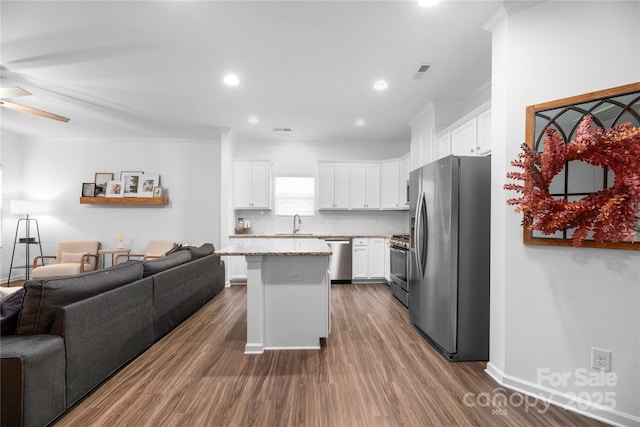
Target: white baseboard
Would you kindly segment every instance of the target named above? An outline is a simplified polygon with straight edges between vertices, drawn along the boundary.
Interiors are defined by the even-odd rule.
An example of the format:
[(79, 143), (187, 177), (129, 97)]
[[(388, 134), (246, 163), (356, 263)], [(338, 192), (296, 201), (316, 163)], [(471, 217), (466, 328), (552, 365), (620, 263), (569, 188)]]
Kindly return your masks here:
[(533, 383), (511, 376), (507, 375), (490, 362), (488, 362), (485, 372), (489, 375), (500, 385), (506, 388), (554, 405), (615, 426), (630, 427), (640, 427), (640, 417), (619, 411), (614, 409), (576, 398), (575, 396)]

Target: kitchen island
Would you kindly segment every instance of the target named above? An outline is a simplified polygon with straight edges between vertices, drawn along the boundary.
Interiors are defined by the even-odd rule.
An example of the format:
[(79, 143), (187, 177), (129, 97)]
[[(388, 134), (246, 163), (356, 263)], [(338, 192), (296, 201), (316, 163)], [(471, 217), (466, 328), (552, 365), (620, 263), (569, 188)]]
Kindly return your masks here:
[(247, 341), (244, 354), (261, 354), (266, 350), (303, 349), (320, 349), (320, 338), (328, 338), (330, 331), (330, 297), (329, 258), (331, 251), (328, 245), (321, 239), (271, 238), (258, 239), (229, 246), (216, 251), (217, 256), (245, 256), (247, 263)]

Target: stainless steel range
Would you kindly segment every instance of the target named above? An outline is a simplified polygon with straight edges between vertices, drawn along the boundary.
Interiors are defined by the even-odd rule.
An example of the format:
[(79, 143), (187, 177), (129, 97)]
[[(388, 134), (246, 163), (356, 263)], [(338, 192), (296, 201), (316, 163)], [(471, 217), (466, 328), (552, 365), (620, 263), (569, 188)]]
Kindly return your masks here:
[(389, 241), (390, 247), (390, 286), (392, 294), (406, 307), (408, 307), (409, 295), (409, 288), (408, 284), (409, 272), (409, 234), (396, 234), (391, 237)]

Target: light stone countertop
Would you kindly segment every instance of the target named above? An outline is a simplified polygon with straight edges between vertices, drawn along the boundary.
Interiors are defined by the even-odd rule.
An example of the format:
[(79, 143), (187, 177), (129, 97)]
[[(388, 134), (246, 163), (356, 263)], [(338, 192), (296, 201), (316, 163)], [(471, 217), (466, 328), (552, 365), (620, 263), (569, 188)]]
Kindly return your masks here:
[(347, 238), (388, 238), (392, 237), (394, 233), (310, 233), (288, 234), (277, 234), (237, 234), (229, 235), (229, 238), (297, 238), (295, 239), (303, 238), (314, 239)]
[(243, 243), (233, 244), (227, 247), (215, 251), (215, 254), (222, 256), (330, 256), (332, 252), (328, 245), (322, 240), (318, 239), (308, 239), (288, 238), (281, 236), (277, 236), (280, 238), (258, 239)]

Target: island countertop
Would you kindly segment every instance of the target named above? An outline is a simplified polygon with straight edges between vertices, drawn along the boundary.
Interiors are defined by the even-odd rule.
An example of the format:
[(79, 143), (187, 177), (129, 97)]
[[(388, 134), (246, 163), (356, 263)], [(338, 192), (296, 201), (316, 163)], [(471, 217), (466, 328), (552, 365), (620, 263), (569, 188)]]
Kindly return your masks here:
[(328, 256), (332, 254), (330, 247), (322, 240), (315, 238), (297, 239), (299, 238), (271, 238), (267, 239), (253, 239), (248, 242), (237, 243), (215, 251), (215, 255), (226, 256)]

